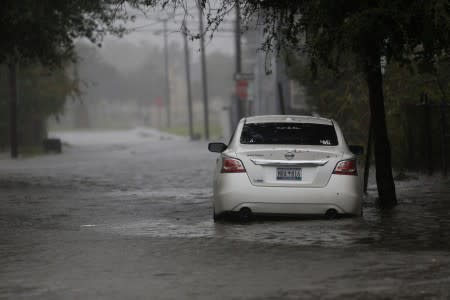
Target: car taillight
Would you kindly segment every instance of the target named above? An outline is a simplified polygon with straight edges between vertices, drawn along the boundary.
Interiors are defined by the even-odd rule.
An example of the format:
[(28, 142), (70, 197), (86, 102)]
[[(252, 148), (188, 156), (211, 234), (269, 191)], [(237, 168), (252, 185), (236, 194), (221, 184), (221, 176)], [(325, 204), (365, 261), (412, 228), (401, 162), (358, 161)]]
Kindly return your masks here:
[(237, 173), (246, 172), (246, 171), (242, 163), (239, 159), (236, 159), (227, 157), (223, 157), (222, 160), (222, 166), (221, 173)]
[(333, 172), (333, 174), (346, 175), (357, 175), (357, 169), (356, 160), (352, 159), (350, 160), (345, 160), (338, 162)]

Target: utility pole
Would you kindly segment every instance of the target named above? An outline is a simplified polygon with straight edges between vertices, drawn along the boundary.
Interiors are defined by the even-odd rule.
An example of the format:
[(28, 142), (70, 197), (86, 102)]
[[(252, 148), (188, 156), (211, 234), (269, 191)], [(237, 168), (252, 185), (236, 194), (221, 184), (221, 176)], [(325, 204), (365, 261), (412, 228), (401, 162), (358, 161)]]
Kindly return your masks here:
[(182, 27), (182, 31), (184, 42), (185, 65), (186, 73), (187, 98), (188, 102), (188, 109), (189, 131), (189, 135), (191, 140), (193, 140), (193, 134), (194, 136), (193, 127), (192, 106), (192, 94), (191, 87), (190, 66), (190, 61), (188, 45), (187, 36), (187, 30), (185, 20), (183, 20)]
[(11, 158), (18, 158), (18, 139), (17, 116), (17, 104), (18, 100), (17, 87), (17, 64), (15, 60), (8, 64), (9, 72), (10, 97), (10, 150)]
[(170, 85), (169, 76), (168, 55), (168, 42), (167, 19), (162, 20), (163, 24), (164, 44), (164, 48), (165, 80), (165, 102), (167, 117), (167, 127), (170, 128), (171, 126), (171, 120), (170, 99)]
[(205, 139), (209, 141), (209, 128), (208, 105), (208, 95), (207, 74), (205, 56), (204, 40), (203, 27), (203, 13), (202, 8), (199, 1), (198, 3), (199, 15), (200, 43), (201, 61), (202, 76), (203, 88), (203, 93), (204, 115), (204, 125)]
[[(237, 0), (235, 2), (236, 9), (235, 30), (235, 58), (236, 60), (235, 65), (236, 63), (235, 69), (236, 67), (235, 75), (239, 74), (242, 72), (242, 68), (241, 45), (241, 25), (240, 6), (240, 2), (241, 1)], [(242, 107), (241, 103), (242, 101), (239, 96), (237, 92), (235, 97), (236, 113), (237, 116), (236, 125), (243, 116)], [(236, 81), (236, 90), (237, 88), (237, 79)]]
[(241, 1), (237, 0), (235, 2), (236, 9), (235, 30), (235, 40), (236, 54), (235, 52), (236, 58), (236, 74), (240, 74), (242, 72), (242, 68), (241, 47), (241, 27), (240, 6), (240, 2)]

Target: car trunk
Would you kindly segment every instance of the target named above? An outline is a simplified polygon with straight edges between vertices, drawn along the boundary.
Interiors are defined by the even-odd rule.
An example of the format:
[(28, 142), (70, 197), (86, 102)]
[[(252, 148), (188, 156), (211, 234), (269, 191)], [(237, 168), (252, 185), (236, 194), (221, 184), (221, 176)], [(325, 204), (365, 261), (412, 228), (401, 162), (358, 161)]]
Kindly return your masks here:
[(342, 159), (343, 154), (339, 151), (337, 146), (307, 146), (303, 145), (289, 146), (274, 145), (270, 146), (266, 145), (243, 146), (240, 151), (236, 153), (237, 157), (243, 162), (250, 180), (253, 185), (258, 186), (299, 187), (322, 187), (326, 186), (338, 161)]

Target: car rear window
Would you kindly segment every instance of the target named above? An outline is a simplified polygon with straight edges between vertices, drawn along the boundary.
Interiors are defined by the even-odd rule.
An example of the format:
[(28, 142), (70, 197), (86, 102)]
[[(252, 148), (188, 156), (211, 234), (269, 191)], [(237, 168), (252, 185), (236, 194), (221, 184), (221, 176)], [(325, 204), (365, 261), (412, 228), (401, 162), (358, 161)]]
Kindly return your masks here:
[(300, 145), (309, 145), (336, 146), (338, 143), (334, 126), (330, 125), (309, 123), (249, 123), (244, 125), (240, 139), (240, 144), (277, 144)]

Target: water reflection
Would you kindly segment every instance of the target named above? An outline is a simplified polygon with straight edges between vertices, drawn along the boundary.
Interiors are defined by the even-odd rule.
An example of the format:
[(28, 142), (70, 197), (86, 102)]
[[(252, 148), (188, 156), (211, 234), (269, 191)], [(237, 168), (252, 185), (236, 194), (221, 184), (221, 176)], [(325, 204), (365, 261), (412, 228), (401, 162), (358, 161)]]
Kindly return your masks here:
[(165, 218), (144, 220), (122, 224), (99, 226), (96, 230), (104, 230), (126, 235), (141, 235), (157, 237), (192, 238), (213, 238), (252, 242), (308, 246), (335, 247), (361, 246), (402, 249), (450, 249), (450, 220), (449, 216), (450, 204), (442, 198), (442, 192), (437, 200), (428, 195), (429, 202), (418, 201), (420, 195), (411, 196), (402, 198), (402, 191), (399, 198), (401, 202), (399, 206), (390, 212), (383, 212), (376, 208), (374, 197), (368, 197), (365, 201), (364, 214), (363, 218), (349, 218), (333, 220), (323, 220), (269, 219), (259, 218), (253, 222), (244, 224), (232, 222), (223, 222), (213, 223), (207, 215), (199, 218)]
[(182, 220), (158, 219), (160, 220), (147, 220), (111, 226), (97, 226), (99, 230), (104, 230), (126, 235), (140, 235), (158, 237), (197, 238), (201, 237), (206, 238), (214, 238), (229, 239), (253, 242), (299, 245), (311, 245), (333, 247), (342, 247), (354, 244), (372, 242), (380, 239), (378, 232), (370, 230), (371, 228), (363, 218), (356, 218), (332, 220), (285, 220), (281, 219), (277, 220), (259, 219), (257, 221), (244, 224), (229, 222), (214, 223), (209, 220), (195, 223), (191, 222), (187, 223)]
[(252, 223), (248, 225), (238, 225), (227, 223), (220, 223), (215, 225), (215, 232), (216, 236), (228, 238), (269, 243), (276, 243), (298, 245), (309, 245), (333, 247), (341, 247), (351, 245), (361, 240), (373, 239), (377, 239), (377, 234), (369, 231), (364, 219), (358, 218), (353, 219), (323, 220), (291, 220), (287, 221), (277, 220), (266, 220)]

